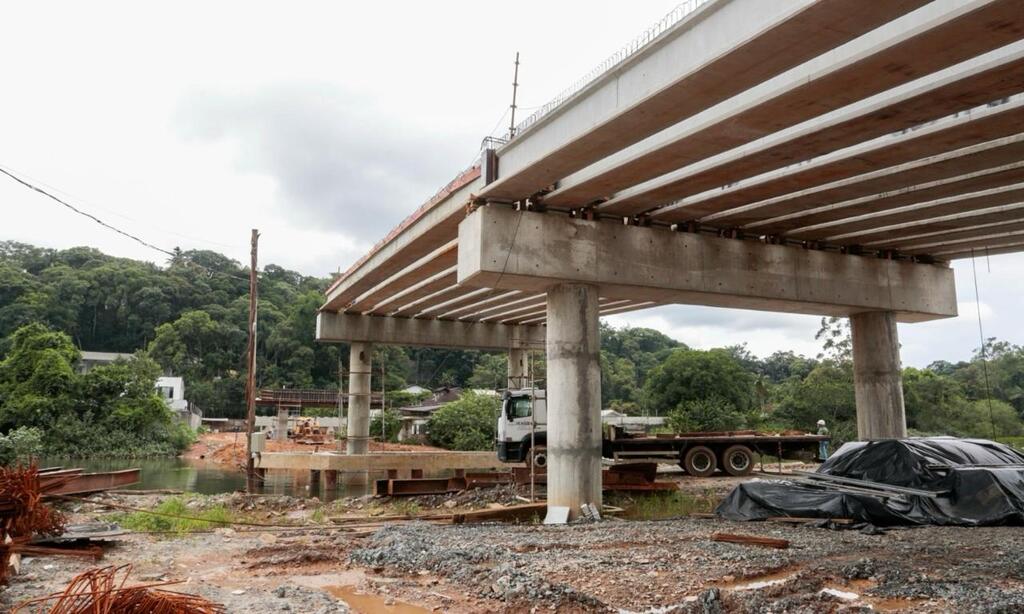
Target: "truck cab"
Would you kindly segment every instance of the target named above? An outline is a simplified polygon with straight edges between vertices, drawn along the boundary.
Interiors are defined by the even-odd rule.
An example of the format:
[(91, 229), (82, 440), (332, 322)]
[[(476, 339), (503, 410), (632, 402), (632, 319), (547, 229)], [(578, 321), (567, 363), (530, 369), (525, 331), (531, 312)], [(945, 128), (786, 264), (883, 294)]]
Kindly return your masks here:
[[(500, 461), (514, 463), (530, 460), (542, 466), (544, 462), (543, 450), (546, 443), (546, 398), (545, 391), (541, 389), (511, 389), (504, 393), (497, 429), (497, 453)], [(531, 448), (534, 453), (531, 457)]]

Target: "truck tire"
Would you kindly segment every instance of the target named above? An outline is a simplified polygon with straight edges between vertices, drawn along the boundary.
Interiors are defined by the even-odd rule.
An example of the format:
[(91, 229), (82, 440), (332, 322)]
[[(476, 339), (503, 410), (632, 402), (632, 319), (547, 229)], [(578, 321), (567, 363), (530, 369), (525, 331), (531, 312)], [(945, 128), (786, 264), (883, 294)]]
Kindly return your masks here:
[(528, 452), (526, 461), (527, 467), (532, 465), (539, 469), (546, 469), (547, 464), (546, 447), (542, 445), (539, 445)]
[(715, 455), (712, 450), (704, 446), (694, 446), (687, 451), (683, 460), (683, 467), (687, 473), (696, 477), (707, 477), (712, 475), (716, 471), (717, 460)]
[(735, 445), (726, 449), (722, 456), (721, 463), (722, 467), (727, 474), (738, 477), (752, 474), (755, 464), (753, 452), (746, 445)]

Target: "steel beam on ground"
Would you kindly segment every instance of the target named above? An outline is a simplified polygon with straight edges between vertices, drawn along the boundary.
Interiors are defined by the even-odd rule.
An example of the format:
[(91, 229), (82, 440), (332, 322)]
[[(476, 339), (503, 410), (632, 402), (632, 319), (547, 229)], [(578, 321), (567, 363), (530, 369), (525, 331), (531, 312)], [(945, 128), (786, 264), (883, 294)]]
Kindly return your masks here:
[[(1017, 0), (997, 0), (993, 2), (933, 3), (913, 16), (913, 23), (901, 20), (870, 33), (702, 113), (616, 153), (560, 181), (557, 189), (544, 197), (548, 205), (572, 207), (591, 204), (637, 184), (819, 117), (839, 108), (876, 98), (890, 98), (897, 87), (937, 99), (930, 113), (922, 103), (905, 106), (891, 119), (888, 112), (869, 114), (831, 141), (829, 151), (1019, 92), (998, 87), (1000, 82), (1019, 80), (1020, 66), (988, 67), (959, 67), (953, 71), (946, 70), (983, 55), (1016, 42), (1024, 35), (1024, 19)], [(805, 149), (789, 162), (821, 154)], [(960, 75), (958, 86), (948, 81), (951, 75)]]
[[(1024, 134), (1017, 134), (1024, 123), (1024, 96), (1010, 103), (941, 119), (934, 124), (895, 135), (887, 135), (797, 164), (738, 181), (737, 177), (746, 177), (749, 159), (767, 155), (773, 143), (782, 140), (784, 136), (763, 139), (753, 147), (741, 148), (690, 166), (657, 181), (669, 182), (686, 179), (685, 192), (691, 194), (650, 214), (655, 219), (697, 219), (704, 223), (725, 227), (741, 226), (753, 220), (787, 214), (805, 207), (785, 197), (797, 193), (812, 193), (831, 202), (914, 183), (921, 183), (1019, 161), (1024, 151)], [(614, 212), (619, 195), (598, 207), (599, 212)], [(634, 209), (619, 211), (625, 213), (637, 212), (654, 206), (648, 203)], [(624, 191), (620, 197), (626, 198), (637, 187)], [(820, 185), (816, 193), (807, 191)], [(775, 165), (778, 161), (768, 161), (766, 165)]]
[(651, 44), (600, 77), (531, 126), (498, 151), (499, 178), (479, 192), (486, 199), (515, 200), (528, 197), (565, 176), (607, 156), (619, 149), (691, 116), (927, 4), (925, 0), (890, 0), (865, 11), (861, 0), (837, 0), (774, 2), (759, 0), (736, 0), (709, 3), (659, 36)]
[(465, 322), (449, 320), (419, 319), (372, 316), (326, 312), (319, 312), (317, 319), (316, 341), (325, 342), (364, 342), (389, 345), (404, 345), (476, 349), (507, 350), (511, 348), (521, 348), (528, 349), (542, 347), (544, 340), (544, 328), (525, 326), (510, 326), (492, 323)]
[[(519, 212), (496, 206), (484, 206), (471, 213), (460, 225), (459, 282), (464, 285), (535, 291), (562, 283), (586, 283), (596, 285), (602, 297), (666, 303), (694, 304), (824, 315), (847, 315), (867, 310), (895, 311), (900, 321), (920, 321), (957, 315), (952, 270), (941, 266), (850, 255), (692, 233), (674, 233), (662, 228), (626, 226), (604, 221), (580, 220), (554, 213)], [(524, 216), (521, 231), (512, 239), (517, 216)]]

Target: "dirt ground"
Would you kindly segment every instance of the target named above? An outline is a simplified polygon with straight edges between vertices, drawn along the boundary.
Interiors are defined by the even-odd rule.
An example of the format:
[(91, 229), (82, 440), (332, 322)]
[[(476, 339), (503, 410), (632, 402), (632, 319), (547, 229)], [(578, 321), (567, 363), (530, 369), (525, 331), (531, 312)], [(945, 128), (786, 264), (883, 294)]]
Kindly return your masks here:
[[(328, 524), (292, 529), (252, 527), (223, 528), (182, 536), (130, 534), (108, 544), (103, 564), (133, 564), (133, 581), (187, 580), (175, 590), (198, 593), (225, 604), (230, 612), (351, 612), (412, 614), (426, 612), (607, 612), (660, 614), (672, 612), (1024, 612), (1024, 532), (1019, 528), (965, 528), (939, 527), (893, 530), (879, 533), (766, 523), (737, 523), (685, 516), (661, 521), (606, 520), (565, 526), (429, 524), (421, 521), (400, 524), (372, 522), (344, 527)], [(326, 505), (312, 499), (234, 495), (198, 497), (188, 505), (197, 510), (223, 504), (255, 522), (322, 522), (331, 515), (372, 516), (408, 511), (455, 511), (516, 502), (517, 491), (503, 488), (412, 500), (352, 498)], [(27, 558), (22, 571), (0, 595), (0, 605), (9, 607), (21, 600), (60, 590), (75, 575), (95, 563), (68, 557)], [(75, 521), (107, 517), (107, 503), (155, 506), (162, 496), (103, 496), (68, 508)], [(780, 550), (711, 541), (716, 531), (789, 539), (791, 548)], [(700, 496), (720, 497), (736, 483), (732, 478), (679, 478), (685, 492)]]
[[(224, 464), (240, 465), (244, 463), (245, 455), (245, 437), (243, 433), (210, 432), (201, 435), (197, 441), (181, 456), (188, 459), (203, 460)], [(272, 440), (266, 442), (266, 452), (309, 452), (336, 449), (337, 444), (319, 446), (297, 443), (291, 440), (284, 442)], [(370, 452), (399, 451), (430, 451), (439, 449), (431, 446), (382, 442), (370, 440), (369, 445)]]

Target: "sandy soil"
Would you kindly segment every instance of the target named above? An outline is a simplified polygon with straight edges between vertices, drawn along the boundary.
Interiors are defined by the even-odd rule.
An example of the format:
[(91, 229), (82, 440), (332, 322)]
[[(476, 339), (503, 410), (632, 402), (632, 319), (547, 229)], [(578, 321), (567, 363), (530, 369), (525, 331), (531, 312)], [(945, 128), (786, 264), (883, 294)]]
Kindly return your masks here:
[[(245, 457), (245, 438), (243, 433), (211, 433), (202, 434), (196, 443), (181, 456), (185, 459), (201, 459), (217, 463), (239, 465), (243, 464)], [(320, 446), (301, 444), (290, 440), (286, 442), (276, 441), (268, 441), (266, 451), (271, 452), (308, 452), (337, 449), (337, 444)], [(440, 450), (430, 446), (370, 441), (369, 446), (371, 452), (396, 451), (423, 451)]]

